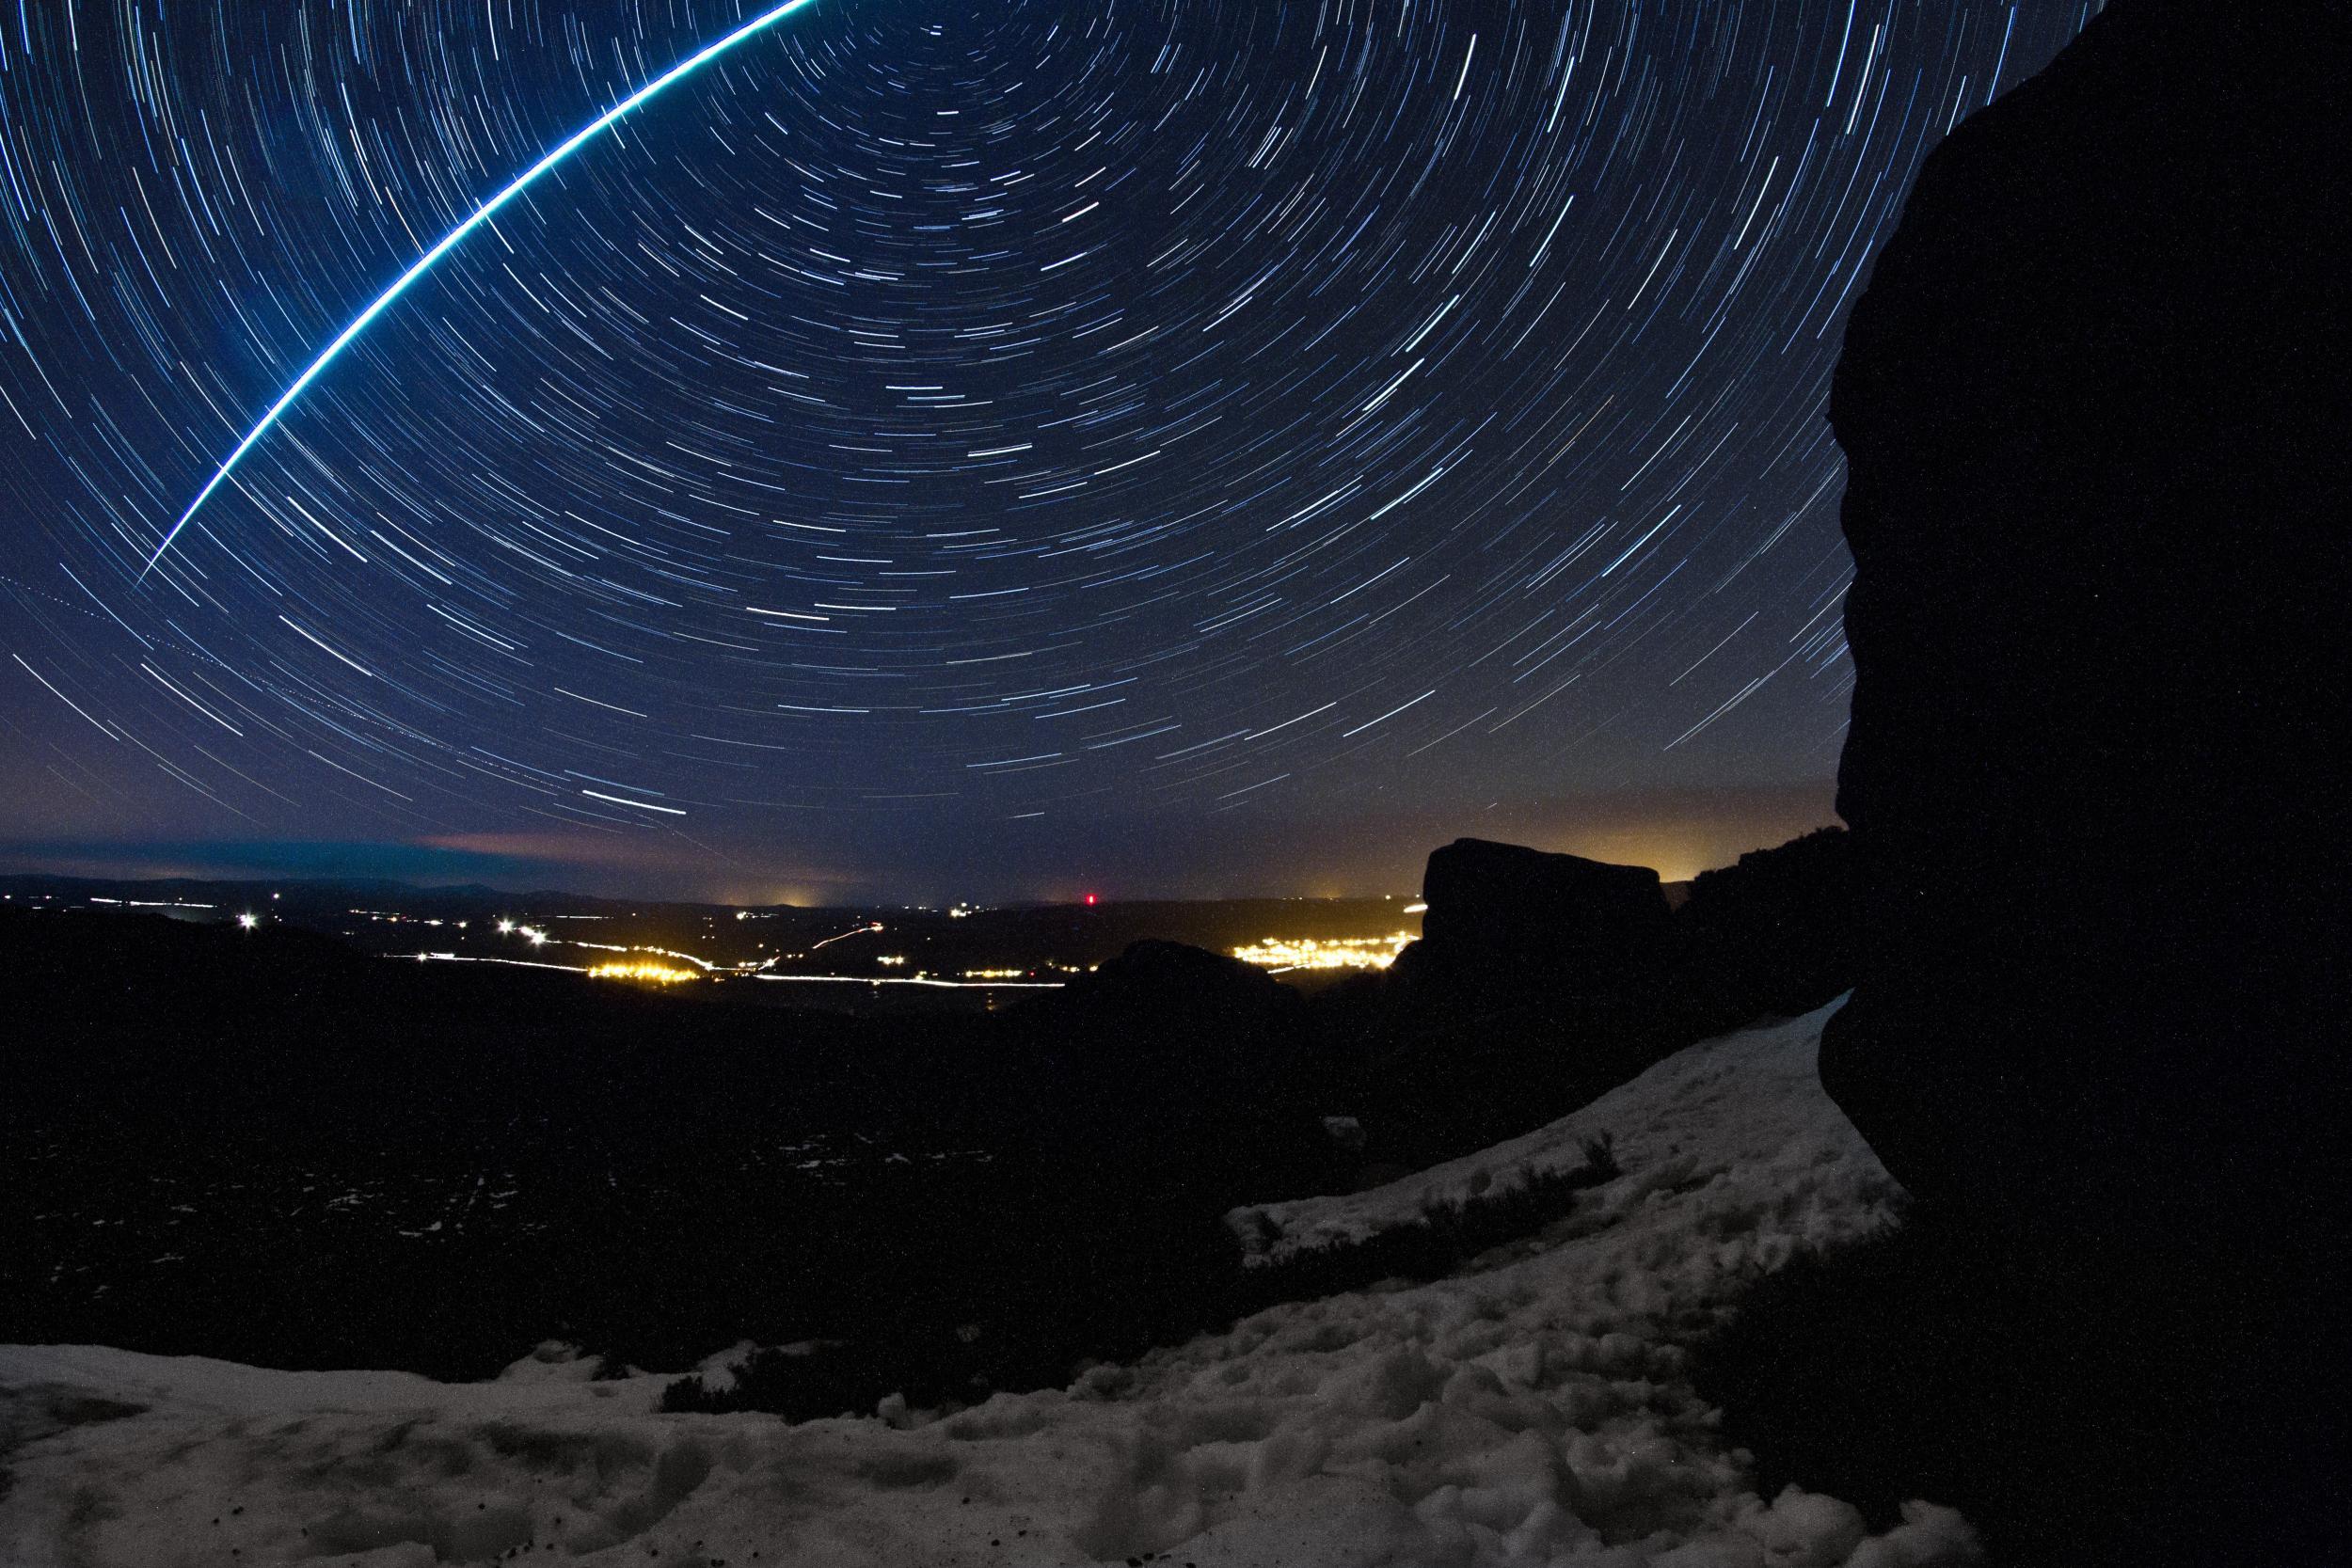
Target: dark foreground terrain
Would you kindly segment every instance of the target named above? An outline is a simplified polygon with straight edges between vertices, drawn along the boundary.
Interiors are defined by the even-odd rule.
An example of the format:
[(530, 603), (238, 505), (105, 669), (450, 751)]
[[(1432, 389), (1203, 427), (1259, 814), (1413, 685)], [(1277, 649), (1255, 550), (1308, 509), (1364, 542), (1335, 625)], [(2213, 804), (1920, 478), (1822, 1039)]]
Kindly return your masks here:
[(0, 911), (11, 1016), (0, 1119), (10, 1176), (0, 1203), (0, 1342), (90, 1342), (294, 1368), (384, 1366), (456, 1378), (485, 1376), (551, 1338), (634, 1366), (682, 1367), (736, 1343), (833, 1343), (827, 1400), (927, 1386), (942, 1396), (1056, 1381), (1084, 1357), (1128, 1354), (1221, 1323), (1276, 1292), (1438, 1269), (1498, 1225), (1540, 1226), (1575, 1192), (1498, 1195), (1484, 1215), (1450, 1216), (1397, 1251), (1245, 1286), (1224, 1212), (1240, 1203), (1357, 1187), (1551, 1120), (1683, 1044), (1765, 1012), (1804, 1010), (1836, 993), (1840, 844), (1824, 834), (1713, 875), (1671, 916), (1653, 876), (1493, 846), (1458, 845), (1432, 859), (1433, 934), (1399, 970), (1300, 992), (1207, 951), (1147, 941), (1069, 987), (994, 1015), (854, 1018), (778, 1008), (771, 987), (692, 987), (668, 993), (519, 969), (392, 961), (301, 929), (190, 925), (146, 914)]

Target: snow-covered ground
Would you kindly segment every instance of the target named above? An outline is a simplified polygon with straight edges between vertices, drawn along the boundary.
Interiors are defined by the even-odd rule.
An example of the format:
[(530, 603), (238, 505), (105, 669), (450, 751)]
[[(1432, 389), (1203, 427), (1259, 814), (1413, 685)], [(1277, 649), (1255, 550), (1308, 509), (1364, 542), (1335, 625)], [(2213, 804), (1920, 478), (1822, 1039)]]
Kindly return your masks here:
[(1817, 1085), (1814, 1062), (1824, 1012), (1697, 1045), (1552, 1127), (1377, 1191), (1244, 1212), (1241, 1228), (1289, 1245), (1364, 1233), (1529, 1169), (1580, 1163), (1581, 1138), (1607, 1131), (1626, 1172), (1541, 1237), (1485, 1256), (1450, 1279), (1285, 1306), (1131, 1366), (1095, 1368), (1066, 1390), (1006, 1397), (934, 1420), (886, 1402), (878, 1418), (787, 1426), (771, 1417), (659, 1415), (660, 1377), (591, 1383), (580, 1361), (527, 1359), (496, 1383), (451, 1386), (395, 1372), (290, 1373), (88, 1348), (0, 1348), (0, 1560), (13, 1568), (145, 1568), (292, 1561), (390, 1568), (553, 1553), (600, 1563), (884, 1565), (1063, 1564), (1153, 1556), (1205, 1568), (1458, 1568), (1525, 1564), (1677, 1568), (1884, 1568), (1974, 1561), (1972, 1533), (1949, 1512), (1919, 1503), (1891, 1535), (1869, 1539), (1851, 1507), (1793, 1491), (1766, 1501), (1685, 1377), (1686, 1348), (1756, 1268), (1776, 1266), (1801, 1244), (1849, 1239), (1881, 1221), (1895, 1188)]

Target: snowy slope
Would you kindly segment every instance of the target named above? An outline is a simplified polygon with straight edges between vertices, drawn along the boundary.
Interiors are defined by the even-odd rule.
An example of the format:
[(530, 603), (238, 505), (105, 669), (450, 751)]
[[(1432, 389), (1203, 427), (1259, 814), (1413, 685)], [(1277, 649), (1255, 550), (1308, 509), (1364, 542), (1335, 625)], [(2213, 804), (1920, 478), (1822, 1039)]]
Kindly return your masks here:
[(394, 1568), (548, 1551), (597, 1563), (882, 1565), (1062, 1564), (1160, 1554), (1199, 1568), (1657, 1564), (1663, 1568), (1877, 1568), (1973, 1561), (1970, 1531), (1949, 1512), (1917, 1504), (1891, 1536), (1869, 1540), (1846, 1504), (1795, 1493), (1760, 1500), (1683, 1375), (1684, 1348), (1754, 1267), (1778, 1264), (1799, 1244), (1851, 1237), (1882, 1218), (1893, 1186), (1817, 1086), (1813, 1064), (1823, 1013), (1702, 1043), (1555, 1126), (1374, 1193), (1269, 1207), (1284, 1244), (1359, 1234), (1417, 1212), (1423, 1198), (1581, 1159), (1580, 1138), (1608, 1130), (1627, 1173), (1541, 1239), (1486, 1256), (1451, 1280), (1279, 1307), (1131, 1367), (1097, 1368), (1067, 1390), (1000, 1398), (941, 1421), (890, 1418), (785, 1426), (771, 1417), (658, 1415), (660, 1379), (586, 1383), (581, 1365), (526, 1361), (496, 1384), (449, 1386), (397, 1373), (294, 1374), (83, 1348), (0, 1348), (1, 1465), (14, 1473), (0, 1499), (0, 1560), (14, 1568), (305, 1562)]

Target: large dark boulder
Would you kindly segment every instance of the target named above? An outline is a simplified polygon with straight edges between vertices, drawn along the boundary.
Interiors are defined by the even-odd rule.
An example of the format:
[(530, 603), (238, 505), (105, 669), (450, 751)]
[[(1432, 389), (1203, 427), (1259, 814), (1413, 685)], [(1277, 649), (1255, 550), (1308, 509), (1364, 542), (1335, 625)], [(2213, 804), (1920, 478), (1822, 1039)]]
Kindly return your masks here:
[(1658, 873), (1646, 867), (1619, 865), (1472, 838), (1461, 838), (1432, 852), (1425, 866), (1423, 936), (1402, 961), (1405, 973), (1509, 991), (1531, 987), (1585, 991), (1617, 990), (1629, 973), (1648, 974), (1660, 960), (1670, 915)]
[[(1932, 155), (1853, 315), (1831, 410), (1851, 467), (1844, 520), (1857, 569), (1846, 613), (1857, 683), (1838, 798), (1858, 854), (1867, 942), (1856, 993), (1823, 1035), (1821, 1079), (1920, 1206), (1913, 1233), (1932, 1263), (1872, 1320), (1905, 1326), (1904, 1351), (1841, 1334), (1799, 1399), (1899, 1429), (1910, 1407), (1947, 1433), (1949, 1497), (1988, 1522), (1996, 1561), (2180, 1565), (2297, 1560), (2344, 1497), (2344, 1365), (2321, 1324), (2342, 1314), (2346, 1235), (2340, 1153), (2344, 1110), (2346, 561), (2343, 202), (2347, 7), (2309, 1), (2115, 0), (2047, 71), (1964, 124)], [(1871, 1433), (1861, 1446), (1897, 1455), (1899, 1434)]]
[(1671, 997), (1692, 1008), (1699, 1028), (1729, 1029), (1763, 1015), (1799, 1016), (1829, 1003), (1855, 984), (1861, 939), (1856, 865), (1850, 833), (1825, 827), (1772, 848), (1744, 852), (1735, 865), (1701, 872), (1674, 915), (1676, 968), (1670, 983)]
[(1465, 837), (1432, 852), (1425, 869), (1423, 937), (1405, 949), (1386, 977), (1360, 1108), (1377, 1158), (1419, 1165), (1522, 1132), (1592, 1100), (1679, 1044), (1660, 990), (1670, 962), (1670, 913), (1656, 872)]
[(2345, 135), (2344, 5), (2117, 0), (2046, 72), (1968, 121), (1932, 155), (1852, 317), (1831, 410), (1851, 470), (1843, 520), (1858, 568), (1846, 612), (1857, 682), (1838, 800), (1863, 859), (1872, 945), (1863, 983), (1824, 1040), (1823, 1079), (1899, 1178), (1925, 1201), (1982, 1208), (2091, 1201), (2112, 1225), (2137, 1204), (2148, 1224), (2307, 1202), (2343, 1110), (2344, 619), (2346, 435), (2342, 390), (2346, 259), (2337, 234)]

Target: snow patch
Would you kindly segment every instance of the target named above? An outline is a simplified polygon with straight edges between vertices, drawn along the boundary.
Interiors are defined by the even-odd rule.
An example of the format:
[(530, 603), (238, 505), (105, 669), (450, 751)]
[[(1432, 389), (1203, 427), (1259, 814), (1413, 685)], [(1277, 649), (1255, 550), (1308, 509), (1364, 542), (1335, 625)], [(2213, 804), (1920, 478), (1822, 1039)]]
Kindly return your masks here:
[[(1489, 1185), (1581, 1163), (1583, 1139), (1612, 1133), (1624, 1172), (1532, 1245), (1497, 1250), (1454, 1278), (1282, 1306), (1128, 1366), (1093, 1368), (1068, 1389), (1008, 1396), (936, 1419), (891, 1399), (874, 1418), (786, 1425), (770, 1417), (661, 1415), (659, 1377), (591, 1382), (563, 1347), (545, 1347), (493, 1383), (448, 1386), (397, 1372), (290, 1373), (78, 1347), (0, 1348), (0, 1438), (14, 1482), (0, 1497), (0, 1561), (140, 1568), (303, 1561), (402, 1568), (550, 1547), (588, 1563), (761, 1561), (857, 1568), (978, 1562), (1055, 1565), (1174, 1552), (1200, 1568), (1945, 1568), (1979, 1560), (1974, 1533), (1950, 1511), (1915, 1503), (1896, 1530), (1873, 1539), (1847, 1503), (1789, 1489), (1767, 1502), (1686, 1378), (1687, 1351), (1750, 1278), (1808, 1244), (1837, 1244), (1882, 1224), (1896, 1189), (1818, 1087), (1814, 1062), (1824, 1012), (1700, 1044), (1552, 1126), (1374, 1192), (1243, 1211), (1235, 1232), (1263, 1237), (1267, 1253), (1363, 1237)], [(107, 1414), (77, 1424), (51, 1415), (61, 1401)]]

